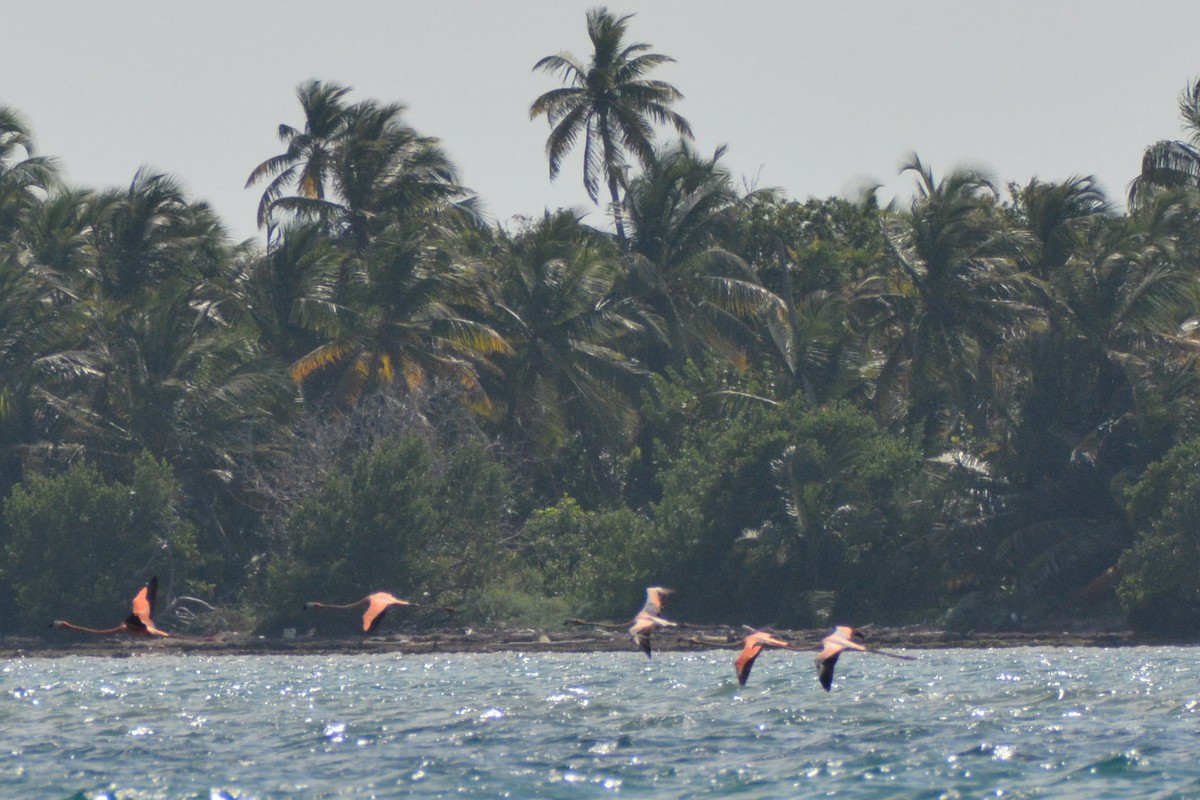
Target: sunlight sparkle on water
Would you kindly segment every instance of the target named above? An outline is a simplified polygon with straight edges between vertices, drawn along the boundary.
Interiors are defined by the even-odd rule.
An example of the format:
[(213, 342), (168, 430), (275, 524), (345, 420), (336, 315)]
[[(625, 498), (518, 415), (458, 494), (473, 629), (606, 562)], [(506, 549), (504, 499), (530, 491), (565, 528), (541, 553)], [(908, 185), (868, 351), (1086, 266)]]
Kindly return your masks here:
[[(831, 694), (818, 687), (808, 654), (774, 653), (742, 688), (736, 684), (728, 652), (657, 654), (649, 664), (639, 653), (405, 656), (153, 657), (118, 662), (97, 658), (13, 659), (0, 668), (0, 724), (9, 761), (0, 761), (0, 795), (20, 797), (303, 797), (307, 798), (459, 796), (574, 799), (590, 792), (652, 798), (721, 796), (890, 798), (906, 795), (1143, 798), (1149, 784), (1163, 797), (1200, 797), (1200, 767), (1194, 753), (1200, 662), (1189, 648), (1049, 649), (911, 651), (918, 660), (900, 665), (852, 655), (842, 659)], [(142, 758), (128, 758), (132, 739)]]

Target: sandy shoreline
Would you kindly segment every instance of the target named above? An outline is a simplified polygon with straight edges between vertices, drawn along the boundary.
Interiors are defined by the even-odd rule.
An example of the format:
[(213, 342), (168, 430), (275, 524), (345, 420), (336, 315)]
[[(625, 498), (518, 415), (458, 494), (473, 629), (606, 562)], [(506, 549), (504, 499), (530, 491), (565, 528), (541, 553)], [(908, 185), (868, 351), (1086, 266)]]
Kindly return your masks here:
[[(230, 633), (210, 642), (122, 637), (68, 641), (48, 641), (37, 638), (0, 637), (0, 658), (53, 658), (74, 656), (123, 657), (150, 655), (201, 655), (212, 656), (271, 655), (276, 656), (303, 655), (406, 653), (607, 652), (637, 651), (626, 632), (583, 628), (559, 631), (455, 629), (337, 638), (308, 636), (286, 639)], [(1196, 640), (1159, 640), (1123, 631), (1072, 632), (1068, 631), (959, 633), (921, 627), (877, 628), (869, 626), (861, 629), (870, 645), (899, 649), (1039, 647), (1106, 647), (1173, 644), (1196, 645)], [(696, 627), (655, 635), (655, 649), (661, 652), (735, 648), (744, 632), (724, 626)], [(822, 629), (775, 630), (780, 636), (796, 643), (811, 643), (815, 649), (826, 630)]]

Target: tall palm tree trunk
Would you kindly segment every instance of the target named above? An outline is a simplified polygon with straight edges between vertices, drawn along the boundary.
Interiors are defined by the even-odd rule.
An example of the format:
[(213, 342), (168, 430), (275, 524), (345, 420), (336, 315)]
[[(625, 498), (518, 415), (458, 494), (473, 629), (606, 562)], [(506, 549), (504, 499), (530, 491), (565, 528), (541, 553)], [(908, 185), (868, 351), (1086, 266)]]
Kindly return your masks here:
[(610, 174), (608, 178), (608, 186), (610, 191), (612, 212), (619, 246), (623, 253), (628, 252), (629, 248), (625, 230), (623, 211), (618, 182), (615, 175)]

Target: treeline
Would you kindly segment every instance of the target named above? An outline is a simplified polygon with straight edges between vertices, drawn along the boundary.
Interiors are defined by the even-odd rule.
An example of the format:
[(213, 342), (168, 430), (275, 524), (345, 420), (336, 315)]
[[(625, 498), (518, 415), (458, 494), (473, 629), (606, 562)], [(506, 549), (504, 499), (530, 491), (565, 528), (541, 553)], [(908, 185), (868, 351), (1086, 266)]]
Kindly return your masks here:
[[(121, 190), (65, 187), (16, 110), (0, 109), (0, 632), (40, 631), (56, 616), (110, 622), (142, 579), (159, 574), (163, 597), (200, 596), (221, 609), (200, 618), (166, 607), (163, 624), (270, 629), (329, 624), (299, 613), (304, 600), (351, 601), (376, 588), (459, 609), (471, 624), (556, 625), (569, 616), (631, 617), (648, 583), (672, 586), (675, 618), (799, 626), (839, 619), (993, 629), (1091, 618), (1176, 634), (1200, 624), (1200, 336), (1200, 82), (1180, 99), (1189, 140), (1152, 144), (1123, 210), (1088, 177), (1000, 186), (976, 170), (935, 171), (913, 156), (914, 198), (903, 208), (881, 208), (873, 197), (795, 201), (779, 191), (741, 190), (720, 159), (693, 149), (674, 87), (646, 76), (668, 58), (625, 40), (629, 19), (598, 10), (588, 14), (591, 60), (552, 55), (536, 66), (564, 79), (529, 109), (548, 118), (551, 175), (580, 147), (587, 190), (614, 215), (610, 234), (561, 209), (504, 228), (487, 222), (438, 141), (407, 124), (403, 106), (353, 98), (348, 87), (313, 80), (298, 87), (299, 124), (279, 127), (283, 152), (249, 168), (249, 185), (261, 186), (265, 248), (232, 241), (209, 206), (188, 198), (175, 178), (143, 169)], [(656, 123), (682, 138), (656, 141)]]

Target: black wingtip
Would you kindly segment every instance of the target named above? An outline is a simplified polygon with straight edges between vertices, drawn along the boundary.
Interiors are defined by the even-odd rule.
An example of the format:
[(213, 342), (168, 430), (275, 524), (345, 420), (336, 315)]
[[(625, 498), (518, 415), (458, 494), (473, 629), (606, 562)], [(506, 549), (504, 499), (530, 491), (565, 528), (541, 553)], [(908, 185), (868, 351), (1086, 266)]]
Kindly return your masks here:
[(818, 679), (825, 691), (830, 692), (834, 676), (834, 667), (836, 664), (838, 656), (836, 654), (826, 659), (817, 658), (815, 661), (818, 673)]

